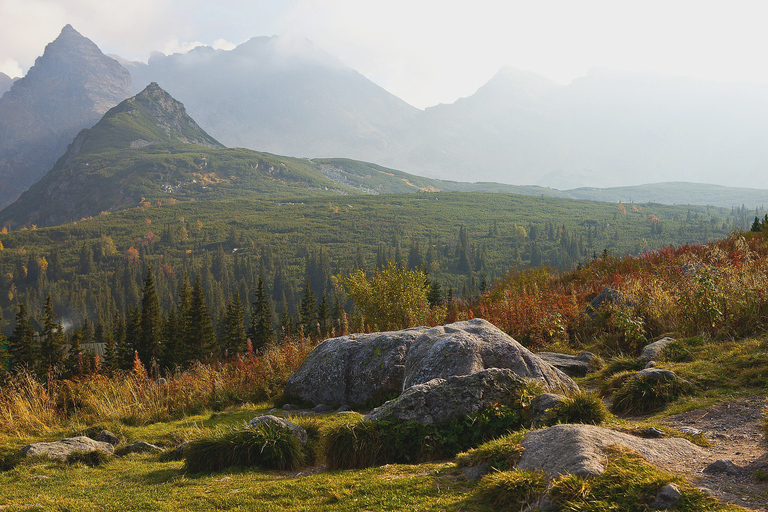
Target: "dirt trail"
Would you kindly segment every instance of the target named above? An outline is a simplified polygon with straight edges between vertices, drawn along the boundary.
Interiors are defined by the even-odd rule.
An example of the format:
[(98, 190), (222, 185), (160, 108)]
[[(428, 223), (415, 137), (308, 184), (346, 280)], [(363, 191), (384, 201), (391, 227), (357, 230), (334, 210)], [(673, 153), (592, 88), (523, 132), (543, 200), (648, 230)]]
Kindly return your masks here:
[[(751, 396), (739, 398), (712, 406), (665, 418), (664, 423), (679, 428), (691, 428), (705, 432), (714, 443), (712, 447), (706, 449), (709, 455), (707, 460), (681, 461), (675, 472), (688, 474), (693, 483), (721, 501), (736, 504), (751, 510), (768, 512), (768, 481), (762, 482), (755, 477), (755, 472), (764, 472), (768, 477), (768, 444), (765, 440), (761, 429), (764, 410), (768, 403), (765, 397)], [(740, 469), (735, 475), (703, 473), (703, 469), (718, 459), (730, 460)]]

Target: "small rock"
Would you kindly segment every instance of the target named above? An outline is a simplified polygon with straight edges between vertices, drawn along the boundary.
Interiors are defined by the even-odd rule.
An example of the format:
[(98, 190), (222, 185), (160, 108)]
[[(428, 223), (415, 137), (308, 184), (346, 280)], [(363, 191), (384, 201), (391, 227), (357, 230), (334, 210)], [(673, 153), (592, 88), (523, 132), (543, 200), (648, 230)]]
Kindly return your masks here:
[(678, 502), (682, 495), (678, 489), (674, 484), (668, 484), (660, 490), (651, 506), (652, 509), (661, 510), (665, 510), (673, 507)]
[(167, 385), (167, 381), (165, 378), (159, 377), (155, 382), (155, 384), (159, 386), (163, 386)]
[(53, 442), (41, 442), (29, 444), (21, 449), (21, 454), (27, 457), (40, 456), (45, 456), (55, 459), (65, 460), (70, 453), (74, 451), (87, 451), (98, 450), (110, 454), (114, 453), (114, 448), (110, 443), (96, 441), (85, 436), (77, 436), (79, 437), (68, 438)]
[(337, 409), (337, 412), (342, 412), (349, 411), (350, 409), (350, 407), (348, 405), (344, 404)]
[(314, 411), (317, 413), (323, 413), (330, 412), (334, 410), (333, 407), (323, 404), (319, 404), (314, 407)]
[(109, 443), (114, 446), (120, 443), (120, 438), (109, 430), (102, 430), (102, 432), (97, 436), (96, 441)]
[(50, 476), (40, 475), (34, 475), (36, 476), (31, 476), (30, 479), (35, 480), (39, 480), (48, 479), (52, 478)]
[(529, 415), (532, 427), (537, 428), (543, 425), (543, 424), (548, 418), (548, 411), (563, 403), (565, 399), (563, 395), (548, 393), (544, 393), (536, 396), (530, 401)]
[(661, 430), (654, 427), (650, 427), (643, 432), (647, 437), (657, 438), (664, 437), (665, 433)]
[(141, 441), (130, 444), (125, 447), (125, 453), (159, 453), (163, 451), (163, 449), (157, 446), (147, 442)]
[(668, 381), (683, 380), (676, 375), (673, 371), (669, 370), (662, 369), (656, 368), (647, 368), (637, 372), (636, 377), (645, 377), (655, 381)]
[(655, 368), (656, 364), (656, 361), (649, 361), (645, 366), (644, 368), (647, 369), (651, 368)]
[(178, 459), (183, 459), (189, 446), (189, 442), (182, 442), (176, 449), (176, 455)]
[(306, 445), (308, 438), (306, 430), (296, 424), (282, 418), (270, 415), (261, 415), (250, 420), (249, 425), (255, 428), (264, 425), (272, 425), (280, 429), (286, 430), (296, 437), (302, 445)]
[(340, 411), (336, 413), (338, 414), (336, 415), (355, 415), (358, 414), (353, 411)]
[(702, 430), (691, 427), (688, 427), (684, 426), (677, 429), (682, 432), (693, 435), (698, 435), (702, 434)]
[(284, 404), (282, 407), (283, 410), (288, 411), (292, 410), (294, 408), (290, 405), (292, 404)]
[(273, 415), (279, 411), (277, 408), (273, 408), (268, 411), (268, 414)]
[(471, 481), (477, 480), (481, 478), (488, 473), (489, 469), (489, 463), (483, 463), (476, 466), (463, 467), (462, 471), (467, 479)]
[(675, 340), (669, 337), (665, 337), (656, 341), (645, 346), (642, 350), (640, 357), (641, 361), (649, 362), (657, 360), (661, 354), (663, 350), (667, 345)]
[(727, 475), (732, 476), (738, 475), (742, 470), (737, 466), (730, 460), (719, 459), (712, 463), (707, 466), (703, 471), (705, 473), (715, 474), (719, 473), (723, 473)]

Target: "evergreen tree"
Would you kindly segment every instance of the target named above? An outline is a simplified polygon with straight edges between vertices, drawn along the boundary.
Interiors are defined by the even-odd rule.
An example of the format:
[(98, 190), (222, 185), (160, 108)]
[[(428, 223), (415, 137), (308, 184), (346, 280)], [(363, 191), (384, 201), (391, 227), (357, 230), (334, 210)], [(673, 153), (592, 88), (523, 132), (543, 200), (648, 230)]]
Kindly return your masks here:
[(138, 342), (141, 330), (141, 310), (138, 305), (129, 313), (129, 314), (126, 326), (126, 334), (123, 353), (121, 357), (123, 368), (130, 369), (133, 365), (134, 353), (137, 352)]
[[(263, 283), (261, 275), (258, 281), (256, 293), (256, 299), (253, 305), (250, 328), (250, 336), (253, 349), (258, 351), (263, 349), (273, 342), (274, 338), (274, 332), (272, 324), (272, 314), (270, 304)], [(307, 279), (307, 287), (310, 283)]]
[(323, 292), (321, 298), (317, 311), (318, 321), (319, 328), (321, 337), (326, 337), (330, 329), (332, 320), (330, 307), (328, 303), (326, 294), (327, 293)]
[(82, 339), (81, 330), (75, 330), (70, 338), (70, 344), (66, 364), (67, 372), (69, 376), (81, 375), (83, 371), (82, 362), (82, 344), (81, 346)]
[(191, 295), (190, 307), (185, 319), (186, 327), (186, 334), (184, 346), (185, 362), (190, 362), (196, 360), (202, 361), (218, 357), (218, 347), (215, 332), (200, 277), (196, 276)]
[(332, 311), (332, 315), (333, 329), (340, 328), (342, 318), (345, 312), (340, 300), (339, 295), (335, 293), (333, 306)]
[(109, 372), (111, 372), (119, 368), (119, 363), (117, 346), (113, 332), (108, 329), (104, 329), (103, 341), (105, 345), (104, 360), (105, 366)]
[(179, 335), (179, 317), (175, 311), (171, 310), (163, 322), (162, 334), (163, 344), (163, 351), (162, 366), (165, 368), (171, 368), (181, 363), (181, 359), (179, 356), (179, 351), (182, 346)]
[(434, 280), (428, 280), (429, 288), (427, 299), (430, 305), (430, 306), (434, 307), (440, 305), (443, 299), (441, 289), (440, 283)]
[(53, 309), (51, 294), (48, 294), (44, 307), (43, 331), (40, 336), (40, 344), (41, 360), (40, 369), (41, 373), (47, 372), (49, 368), (55, 367), (63, 362), (64, 354), (64, 335), (62, 327), (56, 320), (56, 315)]
[(162, 317), (153, 274), (151, 266), (147, 266), (147, 273), (143, 289), (143, 294), (141, 304), (141, 314), (140, 331), (138, 334), (137, 350), (140, 358), (145, 365), (150, 363), (154, 360), (156, 362), (160, 361), (162, 347), (161, 343), (162, 335)]
[(308, 279), (305, 283), (304, 294), (301, 300), (299, 315), (299, 322), (302, 327), (305, 334), (309, 335), (313, 332), (316, 321), (316, 299), (310, 288), (310, 283)]
[(10, 370), (10, 364), (11, 358), (10, 349), (8, 341), (2, 331), (3, 322), (3, 318), (0, 313), (0, 376)]
[(228, 304), (224, 319), (223, 338), (223, 345), (229, 356), (233, 356), (239, 353), (245, 353), (247, 338), (244, 325), (244, 307), (238, 295), (236, 295)]
[(34, 340), (34, 332), (31, 317), (28, 316), (24, 302), (19, 302), (16, 317), (16, 324), (9, 340), (10, 353), (14, 370), (25, 366), (32, 368), (37, 360), (37, 352)]

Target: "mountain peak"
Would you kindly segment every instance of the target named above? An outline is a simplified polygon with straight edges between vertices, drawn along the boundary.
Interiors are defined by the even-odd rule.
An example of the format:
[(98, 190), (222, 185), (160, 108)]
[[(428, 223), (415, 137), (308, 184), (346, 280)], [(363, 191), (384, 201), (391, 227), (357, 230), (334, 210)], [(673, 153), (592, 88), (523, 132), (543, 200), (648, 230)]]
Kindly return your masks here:
[(152, 82), (144, 90), (132, 97), (125, 100), (107, 112), (104, 116), (92, 129), (81, 132), (70, 147), (65, 158), (65, 162), (84, 152), (96, 153), (108, 150), (133, 148), (156, 144), (178, 142), (219, 148), (223, 146), (204, 131), (199, 126), (186, 112), (184, 105), (175, 99), (156, 83)]

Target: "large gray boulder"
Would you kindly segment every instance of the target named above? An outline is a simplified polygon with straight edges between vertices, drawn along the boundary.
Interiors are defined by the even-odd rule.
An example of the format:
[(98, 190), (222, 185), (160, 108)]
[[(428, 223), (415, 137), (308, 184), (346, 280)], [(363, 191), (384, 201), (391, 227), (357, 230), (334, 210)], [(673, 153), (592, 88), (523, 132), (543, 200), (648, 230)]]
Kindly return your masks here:
[(564, 474), (573, 474), (585, 476), (599, 475), (604, 472), (606, 458), (605, 453), (608, 446), (616, 445), (628, 448), (638, 453), (649, 462), (663, 469), (672, 468), (682, 460), (701, 460), (708, 455), (704, 450), (687, 440), (679, 438), (646, 439), (596, 426), (579, 424), (565, 424), (532, 431), (525, 435), (521, 443), (525, 451), (517, 465), (518, 469), (540, 470), (552, 477)]
[(457, 417), (481, 410), (494, 403), (513, 406), (519, 403), (527, 381), (508, 369), (491, 368), (468, 375), (451, 376), (447, 379), (436, 378), (428, 382), (415, 385), (409, 388), (398, 397), (373, 410), (365, 416), (365, 420), (415, 421), (425, 424), (445, 424)]
[(114, 448), (111, 444), (94, 440), (85, 436), (77, 436), (79, 437), (66, 438), (59, 441), (49, 442), (40, 442), (27, 445), (21, 449), (21, 454), (27, 457), (42, 456), (46, 456), (53, 459), (65, 460), (70, 453), (77, 451), (89, 451), (98, 450), (110, 454), (114, 453)]
[(339, 404), (361, 405), (370, 400), (383, 399), (390, 394), (397, 394), (401, 392), (405, 369), (406, 354), (410, 346), (427, 328), (420, 327), (398, 331), (363, 334), (354, 334), (325, 340), (313, 349), (300, 367), (288, 380), (285, 387), (286, 395), (315, 404)]
[(258, 428), (262, 426), (271, 426), (280, 430), (284, 430), (295, 437), (302, 445), (306, 445), (308, 439), (308, 435), (305, 429), (294, 423), (282, 418), (271, 415), (261, 415), (251, 419), (248, 424), (253, 428)]
[(558, 393), (568, 393), (578, 391), (578, 387), (570, 377), (545, 362), (488, 321), (480, 319), (472, 319), (426, 330), (411, 346), (405, 361), (405, 377), (403, 383), (403, 390), (439, 378), (445, 379), (456, 375), (469, 375), (488, 368), (504, 368), (512, 370), (518, 376), (538, 381), (547, 391)]

